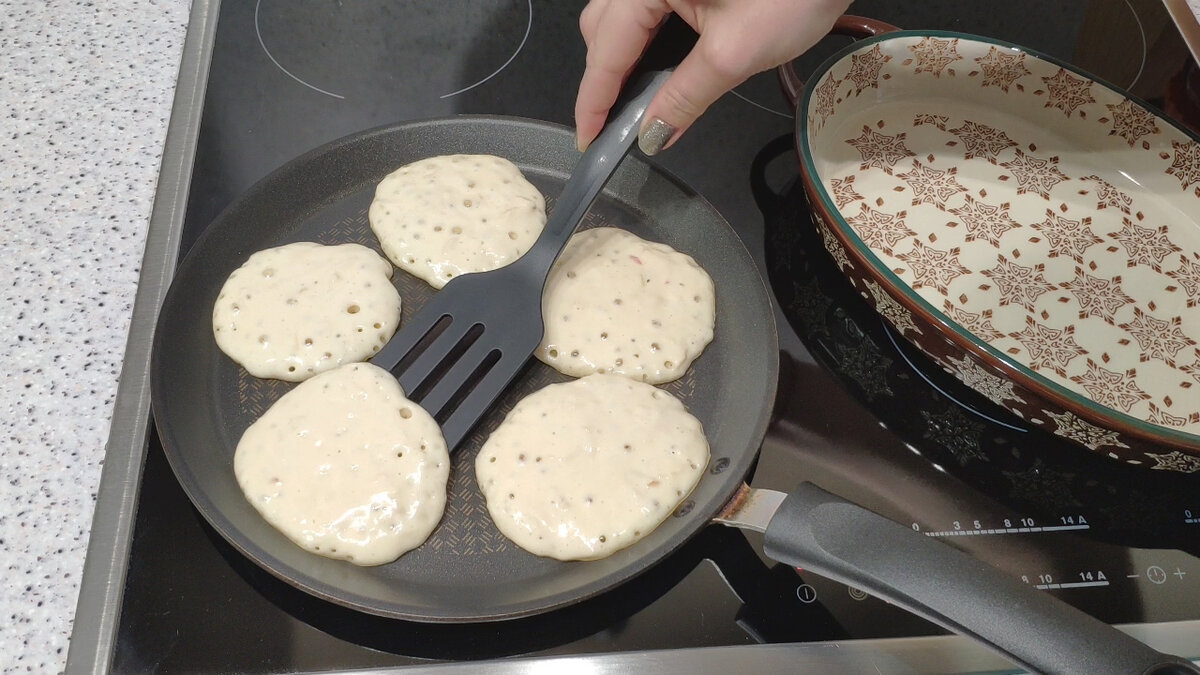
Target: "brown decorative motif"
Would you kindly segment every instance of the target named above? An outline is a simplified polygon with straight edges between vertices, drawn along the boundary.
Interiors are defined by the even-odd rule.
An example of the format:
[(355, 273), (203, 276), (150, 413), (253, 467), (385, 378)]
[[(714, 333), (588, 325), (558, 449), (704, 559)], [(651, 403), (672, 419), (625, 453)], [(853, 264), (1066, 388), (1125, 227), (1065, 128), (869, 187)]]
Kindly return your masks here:
[(1124, 214), (1129, 214), (1132, 203), (1132, 198), (1099, 176), (1091, 175), (1080, 179), (1084, 181), (1091, 181), (1097, 183), (1096, 194), (1098, 200), (1096, 209), (1100, 210), (1111, 207), (1121, 210)]
[(908, 49), (913, 52), (917, 62), (914, 73), (928, 72), (939, 78), (949, 65), (963, 58), (957, 51), (958, 39), (942, 39), (930, 37), (925, 37), (917, 45), (909, 45)]
[(1113, 128), (1108, 134), (1120, 136), (1125, 139), (1130, 147), (1134, 146), (1135, 142), (1144, 136), (1159, 133), (1155, 115), (1144, 108), (1133, 103), (1128, 98), (1117, 105), (1107, 104), (1106, 108), (1111, 112)]
[(946, 115), (926, 114), (919, 114), (914, 117), (913, 126), (915, 127), (925, 125), (931, 125), (937, 127), (938, 129), (945, 130), (949, 119)]
[(834, 113), (834, 109), (837, 90), (841, 81), (833, 77), (831, 73), (824, 77), (822, 81), (813, 92), (815, 114), (820, 117), (820, 122), (816, 125), (819, 128), (824, 125), (829, 116)]
[(957, 194), (968, 192), (956, 179), (957, 167), (951, 167), (945, 170), (940, 170), (925, 166), (918, 160), (914, 160), (911, 172), (896, 175), (907, 183), (913, 192), (912, 205), (916, 206), (927, 202), (945, 211), (947, 200)]
[(1005, 132), (988, 125), (967, 120), (959, 127), (949, 131), (958, 136), (965, 146), (964, 159), (983, 158), (995, 163), (999, 152), (1018, 145), (1009, 138)]
[(975, 59), (983, 73), (982, 87), (995, 86), (1007, 93), (1014, 82), (1022, 77), (1032, 73), (1024, 66), (1025, 54), (1014, 50), (1008, 54), (992, 45), (986, 55)]
[(1018, 181), (1017, 194), (1035, 193), (1046, 199), (1050, 199), (1049, 192), (1056, 184), (1068, 180), (1067, 176), (1060, 171), (1057, 166), (1059, 158), (1054, 157), (1043, 159), (1028, 155), (1018, 148), (1014, 159), (999, 165), (1008, 169)]
[(1128, 218), (1123, 218), (1123, 230), (1116, 232), (1111, 232), (1107, 234), (1122, 244), (1128, 255), (1127, 266), (1131, 268), (1146, 265), (1158, 272), (1162, 272), (1161, 263), (1168, 255), (1182, 250), (1167, 238), (1167, 226), (1162, 226), (1156, 229), (1144, 228), (1137, 225)]
[(1025, 316), (1025, 330), (1011, 335), (1021, 342), (1030, 356), (1030, 367), (1035, 370), (1048, 369), (1066, 378), (1066, 367), (1076, 357), (1087, 352), (1074, 341), (1075, 325), (1069, 325), (1058, 329), (1040, 324), (1031, 316)]
[(1187, 296), (1186, 307), (1192, 308), (1200, 304), (1200, 265), (1194, 259), (1200, 257), (1193, 253), (1191, 258), (1180, 254), (1180, 267), (1166, 272), (1167, 276), (1177, 281), (1183, 287)]
[(865, 171), (870, 168), (877, 167), (890, 174), (895, 163), (905, 158), (915, 156), (904, 144), (905, 134), (901, 133), (893, 136), (877, 133), (864, 124), (862, 134), (854, 139), (849, 139), (845, 142), (855, 147), (859, 152), (862, 158), (861, 170)]
[(927, 286), (935, 288), (944, 295), (948, 293), (947, 285), (957, 277), (971, 272), (958, 261), (960, 251), (957, 247), (949, 250), (941, 250), (922, 244), (920, 240), (913, 240), (913, 247), (911, 251), (896, 256), (908, 264), (914, 279), (912, 283), (913, 289)]
[(1046, 108), (1053, 107), (1063, 111), (1069, 117), (1082, 106), (1096, 102), (1090, 91), (1091, 81), (1073, 76), (1062, 67), (1054, 76), (1041, 78), (1048, 88)]
[(1043, 277), (1045, 266), (1042, 262), (1029, 267), (1020, 265), (1010, 260), (1005, 255), (1000, 255), (996, 266), (981, 272), (994, 281), (1000, 292), (999, 306), (1018, 305), (1033, 313), (1038, 297), (1047, 292), (1056, 288)]
[(858, 215), (846, 218), (847, 223), (851, 225), (860, 238), (870, 246), (890, 253), (893, 247), (897, 242), (907, 238), (916, 236), (916, 232), (906, 227), (904, 219), (907, 215), (904, 210), (893, 214), (873, 210), (865, 204), (860, 204), (861, 209)]
[(1006, 202), (995, 206), (976, 200), (968, 194), (964, 205), (950, 210), (951, 213), (959, 217), (967, 230), (965, 241), (970, 242), (980, 239), (986, 240), (996, 247), (1000, 247), (1000, 238), (1005, 232), (1021, 226), (1021, 224), (1012, 219), (1009, 213), (1010, 204)]
[(1094, 316), (1100, 318), (1110, 325), (1116, 325), (1115, 315), (1118, 310), (1134, 301), (1121, 290), (1121, 276), (1107, 280), (1089, 275), (1081, 267), (1075, 267), (1075, 278), (1060, 285), (1073, 294), (1080, 305), (1079, 320)]
[(878, 81), (881, 68), (893, 57), (881, 53), (880, 45), (875, 45), (874, 48), (864, 53), (851, 55), (852, 64), (849, 72), (845, 78), (854, 83), (856, 95), (868, 88), (878, 88)]
[(991, 319), (994, 312), (990, 309), (985, 309), (977, 313), (968, 311), (956, 305), (949, 300), (944, 300), (943, 311), (953, 320), (986, 342), (993, 342), (1003, 337), (1003, 333), (994, 328)]
[(841, 209), (855, 201), (862, 200), (865, 198), (855, 191), (853, 185), (855, 178), (854, 174), (842, 179), (834, 178), (831, 182), (830, 186), (833, 197), (838, 208)]
[(1172, 139), (1172, 146), (1174, 153), (1171, 167), (1166, 170), (1167, 174), (1173, 175), (1180, 180), (1182, 188), (1186, 189), (1195, 183), (1200, 183), (1200, 145), (1193, 140), (1183, 144)]
[(1050, 244), (1049, 258), (1053, 258), (1063, 255), (1069, 256), (1080, 264), (1084, 264), (1084, 254), (1091, 246), (1104, 242), (1101, 238), (1095, 235), (1090, 229), (1092, 217), (1085, 217), (1080, 220), (1073, 220), (1060, 216), (1051, 209), (1046, 209), (1046, 220), (1030, 225), (1043, 234)]
[(1189, 417), (1182, 417), (1169, 414), (1164, 411), (1152, 402), (1149, 405), (1150, 414), (1147, 418), (1150, 422), (1164, 426), (1180, 428), (1196, 422), (1200, 420), (1200, 412), (1193, 412)]
[(1082, 375), (1075, 376), (1069, 379), (1081, 385), (1097, 402), (1107, 406), (1129, 412), (1136, 403), (1150, 398), (1150, 396), (1138, 387), (1135, 381), (1135, 374), (1131, 372), (1119, 373), (1104, 368), (1088, 357), (1086, 361), (1087, 371)]
[(1175, 355), (1183, 348), (1197, 345), (1195, 341), (1181, 331), (1181, 317), (1176, 316), (1168, 320), (1158, 319), (1144, 312), (1139, 307), (1135, 307), (1133, 321), (1119, 325), (1133, 336), (1137, 341), (1141, 350), (1140, 360), (1144, 362), (1154, 359), (1160, 360), (1170, 366), (1175, 368)]

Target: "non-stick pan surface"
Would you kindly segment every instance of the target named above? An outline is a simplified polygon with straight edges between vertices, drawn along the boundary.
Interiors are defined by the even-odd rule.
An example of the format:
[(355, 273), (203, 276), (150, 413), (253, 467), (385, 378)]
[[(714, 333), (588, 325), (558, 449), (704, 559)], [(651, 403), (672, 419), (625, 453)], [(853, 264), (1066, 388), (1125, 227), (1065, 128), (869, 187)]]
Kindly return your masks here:
[[(447, 507), (442, 522), (424, 545), (386, 566), (361, 567), (304, 552), (265, 522), (244, 498), (232, 472), (233, 453), (243, 430), (294, 385), (252, 377), (218, 350), (211, 332), (211, 311), (222, 282), (255, 251), (295, 241), (356, 242), (380, 250), (365, 216), (377, 182), (400, 165), (428, 156), (457, 153), (488, 153), (510, 158), (547, 197), (550, 209), (578, 156), (569, 128), (510, 117), (458, 117), (397, 125), (342, 139), (296, 159), (255, 185), (208, 227), (181, 265), (166, 298), (155, 335), (152, 366), (153, 413), (170, 464), (195, 506), (214, 528), (244, 554), (280, 578), (321, 598), (374, 614), (423, 621), (483, 621), (535, 614), (590, 597), (629, 579), (671, 553), (721, 509), (750, 470), (766, 427), (776, 388), (778, 348), (768, 292), (744, 245), (710, 204), (673, 178), (632, 154), (626, 159), (593, 207), (584, 227), (613, 224), (692, 255), (715, 281), (717, 304), (716, 338), (683, 379), (664, 387), (680, 398), (702, 422), (711, 447), (711, 464), (693, 494), (660, 528), (635, 545), (601, 561), (567, 563), (533, 556), (511, 543), (494, 527), (475, 482), (473, 464), (479, 446), (517, 400), (542, 386), (567, 379), (534, 359), (454, 455)], [(398, 269), (394, 279), (404, 301), (402, 322), (413, 315), (436, 291)]]

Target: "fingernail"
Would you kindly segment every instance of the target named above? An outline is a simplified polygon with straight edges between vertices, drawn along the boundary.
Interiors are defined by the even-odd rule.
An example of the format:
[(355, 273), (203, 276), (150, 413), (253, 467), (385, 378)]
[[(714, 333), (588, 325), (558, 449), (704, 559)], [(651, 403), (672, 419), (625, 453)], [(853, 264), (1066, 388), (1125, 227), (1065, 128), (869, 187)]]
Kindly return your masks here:
[(638, 141), (640, 150), (647, 155), (655, 155), (669, 142), (676, 132), (676, 128), (660, 119), (656, 118), (640, 130)]

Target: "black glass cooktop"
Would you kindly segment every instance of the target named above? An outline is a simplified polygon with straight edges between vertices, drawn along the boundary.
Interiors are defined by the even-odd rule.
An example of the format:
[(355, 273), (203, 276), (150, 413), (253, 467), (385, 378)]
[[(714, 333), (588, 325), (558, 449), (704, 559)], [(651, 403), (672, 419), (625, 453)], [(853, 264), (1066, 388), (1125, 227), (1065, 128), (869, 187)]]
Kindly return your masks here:
[[(677, 146), (654, 160), (702, 194), (729, 220), (754, 255), (777, 297), (783, 367), (775, 416), (751, 484), (785, 490), (806, 479), (925, 533), (940, 538), (1110, 623), (1143, 623), (1200, 618), (1200, 477), (1126, 467), (1089, 454), (1027, 426), (953, 380), (892, 333), (831, 267), (807, 220), (790, 134), (793, 122), (773, 76), (764, 73), (720, 100)], [(258, 569), (206, 526), (184, 496), (154, 439), (143, 478), (114, 662), (117, 671), (258, 672), (300, 671), (492, 658), (520, 654), (562, 654), (939, 634), (941, 629), (861, 592), (766, 560), (757, 536), (711, 526), (660, 565), (614, 591), (543, 616), (491, 624), (423, 625), (368, 616), (310, 597)], [(185, 248), (234, 197), (290, 158), (346, 134), (404, 120), (466, 113), (515, 115), (569, 124), (585, 53), (576, 28), (581, 3), (520, 0), (430, 2), (229, 0), (222, 2), (184, 233)], [(853, 11), (908, 27), (947, 29), (998, 37), (1067, 59), (1155, 103), (1186, 57), (1158, 2), (1012, 0), (1002, 3), (857, 1)], [(691, 32), (672, 23), (659, 39), (666, 54), (687, 48)], [(846, 42), (832, 37), (798, 62), (803, 73)]]

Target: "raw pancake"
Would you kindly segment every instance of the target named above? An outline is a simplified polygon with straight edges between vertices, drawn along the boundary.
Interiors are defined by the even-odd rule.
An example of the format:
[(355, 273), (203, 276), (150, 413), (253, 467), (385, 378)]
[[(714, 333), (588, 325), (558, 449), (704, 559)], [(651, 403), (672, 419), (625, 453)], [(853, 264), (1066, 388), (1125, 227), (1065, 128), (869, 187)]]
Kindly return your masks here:
[(445, 507), (450, 460), (439, 426), (425, 410), (406, 399), (395, 378), (379, 367), (364, 362), (342, 366), (307, 380), (279, 399), (265, 414), (245, 431), (235, 451), (234, 472), (247, 499), (267, 521), (300, 546), (318, 554), (363, 565), (385, 564), (423, 543), (441, 519)]
[(390, 281), (392, 266), (374, 251), (357, 244), (326, 246), (310, 242), (300, 242), (256, 252), (238, 269), (231, 273), (221, 290), (213, 310), (214, 337), (220, 349), (256, 377), (300, 381), (344, 363), (364, 361), (389, 340), (397, 328), (401, 314), (401, 297)]
[(432, 157), (408, 164), (385, 177), (378, 186), (368, 213), (371, 227), (378, 238), (386, 255), (399, 267), (441, 289), (449, 279), (462, 274), (492, 270), (508, 264), (523, 255), (537, 239), (546, 221), (544, 197), (509, 160), (489, 155), (451, 155)]
[(605, 557), (634, 543), (657, 527), (695, 487), (707, 466), (710, 451), (700, 422), (673, 396), (650, 385), (617, 375), (595, 374), (571, 382), (547, 386), (521, 400), (483, 445), (476, 459), (476, 476), (492, 517), (501, 532), (523, 548), (535, 554), (563, 560), (587, 560)]
[(715, 319), (715, 288), (709, 275), (689, 256), (662, 244), (647, 241), (617, 228), (594, 228), (574, 234), (549, 275), (542, 302), (545, 327), (542, 343), (536, 353), (539, 359), (567, 375), (582, 376), (591, 373), (616, 373), (656, 385), (680, 378), (713, 338)]

